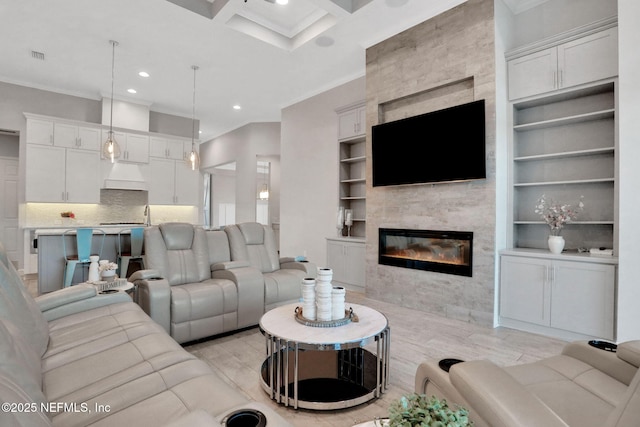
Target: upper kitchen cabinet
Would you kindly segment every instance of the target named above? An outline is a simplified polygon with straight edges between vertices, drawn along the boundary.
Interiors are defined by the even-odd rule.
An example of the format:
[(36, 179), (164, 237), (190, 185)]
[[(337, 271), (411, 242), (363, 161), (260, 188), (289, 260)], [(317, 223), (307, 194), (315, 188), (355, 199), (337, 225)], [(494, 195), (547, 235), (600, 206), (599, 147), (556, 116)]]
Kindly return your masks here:
[(43, 145), (91, 150), (100, 150), (100, 143), (101, 131), (99, 126), (82, 126), (70, 121), (54, 120), (29, 114), (24, 114), (27, 118), (27, 143)]
[(618, 62), (617, 47), (618, 41), (617, 28), (610, 22), (602, 24), (605, 30), (594, 25), (586, 29), (582, 28), (536, 44), (518, 49), (507, 54), (508, 64), (509, 99), (514, 100), (553, 91), (572, 87), (616, 76), (618, 72)]
[[(149, 135), (140, 134), (118, 131), (114, 131), (114, 137), (119, 145), (121, 153), (117, 161), (120, 161), (134, 163), (149, 163), (150, 147), (150, 139)], [(102, 129), (102, 140), (106, 140), (108, 136), (108, 129)]]
[(149, 203), (156, 205), (198, 205), (199, 187), (199, 181), (200, 175), (199, 170), (192, 171), (183, 160), (151, 158), (149, 163), (147, 180), (149, 187)]
[[(185, 140), (174, 138), (158, 136), (152, 136), (150, 139), (150, 157), (162, 158), (178, 160), (181, 160), (185, 158), (185, 153), (189, 151), (191, 146), (191, 142)], [(188, 143), (189, 150), (185, 149)]]

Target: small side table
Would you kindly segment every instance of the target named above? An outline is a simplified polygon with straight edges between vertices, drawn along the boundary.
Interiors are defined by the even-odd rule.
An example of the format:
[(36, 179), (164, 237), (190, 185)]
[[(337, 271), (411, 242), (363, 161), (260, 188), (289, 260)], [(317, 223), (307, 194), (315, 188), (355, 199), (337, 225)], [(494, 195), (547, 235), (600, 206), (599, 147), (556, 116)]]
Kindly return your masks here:
[(97, 289), (99, 294), (107, 294), (119, 292), (125, 292), (131, 296), (134, 301), (136, 300), (136, 289), (135, 285), (131, 282), (126, 281), (126, 284), (122, 284), (116, 281), (112, 282), (108, 282), (100, 281), (102, 282), (93, 283)]

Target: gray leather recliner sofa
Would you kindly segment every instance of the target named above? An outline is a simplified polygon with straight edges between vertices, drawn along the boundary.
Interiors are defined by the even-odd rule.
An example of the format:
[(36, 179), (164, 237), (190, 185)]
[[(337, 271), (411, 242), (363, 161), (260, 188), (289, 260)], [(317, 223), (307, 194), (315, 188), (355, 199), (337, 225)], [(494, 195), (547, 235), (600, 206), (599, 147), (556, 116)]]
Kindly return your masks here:
[(228, 237), (231, 253), (231, 259), (240, 262), (247, 262), (261, 272), (264, 278), (264, 310), (268, 311), (278, 306), (298, 301), (301, 296), (301, 283), (303, 278), (310, 277), (315, 278), (317, 273), (315, 264), (307, 262), (296, 262), (295, 258), (279, 256), (276, 246), (275, 237), (272, 229), (262, 224), (252, 222), (226, 226), (224, 230)]
[(274, 293), (269, 273), (256, 266), (255, 259), (272, 256), (266, 249), (253, 251), (258, 258), (249, 257), (244, 243), (229, 244), (235, 234), (229, 234), (229, 229), (246, 228), (253, 230), (259, 229), (261, 235), (267, 235), (268, 248), (277, 254), (272, 230), (256, 223), (251, 223), (225, 227), (225, 231), (206, 231), (202, 228), (185, 223), (166, 223), (145, 228), (145, 270), (137, 271), (128, 279), (138, 285), (138, 303), (150, 317), (164, 327), (177, 342), (182, 343), (256, 325), (265, 311), (276, 305), (298, 300), (301, 295), (301, 280), (311, 273), (315, 277), (315, 264), (292, 261), (285, 262), (291, 272), (280, 275), (279, 286)]
[(434, 395), (467, 408), (476, 427), (638, 427), (640, 423), (640, 341), (628, 341), (617, 346), (617, 353), (590, 346), (587, 342), (576, 342), (565, 345), (562, 354), (531, 363), (504, 367), (500, 367), (487, 360), (472, 361), (454, 364), (448, 373), (439, 367), (439, 362), (434, 360), (423, 362), (417, 369), (415, 380), (415, 391), (430, 396)]
[(250, 401), (241, 393), (215, 374), (207, 364), (187, 352), (156, 323), (149, 318), (125, 293), (100, 295), (93, 285), (81, 284), (32, 299), (0, 244), (0, 399), (3, 404), (0, 419), (1, 426), (45, 427), (58, 426), (164, 426), (179, 427), (218, 426), (231, 414), (240, 409), (256, 409), (265, 415), (269, 426), (291, 426), (266, 405)]

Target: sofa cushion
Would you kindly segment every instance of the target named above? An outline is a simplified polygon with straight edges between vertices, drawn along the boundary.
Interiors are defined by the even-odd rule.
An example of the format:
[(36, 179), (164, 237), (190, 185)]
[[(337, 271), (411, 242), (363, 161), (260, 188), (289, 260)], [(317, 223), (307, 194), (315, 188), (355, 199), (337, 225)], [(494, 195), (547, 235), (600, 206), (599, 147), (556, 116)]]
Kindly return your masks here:
[(297, 301), (301, 296), (301, 285), (302, 281), (306, 275), (304, 271), (291, 269), (283, 269), (270, 273), (264, 273), (265, 299), (265, 305), (266, 311), (275, 307), (275, 306)]
[(227, 235), (224, 231), (218, 230), (206, 231), (208, 245), (209, 259), (209, 264), (213, 266), (215, 264), (231, 261), (231, 257)]
[(534, 394), (555, 412), (569, 425), (592, 426), (602, 426), (608, 416), (626, 392), (627, 386), (589, 365), (571, 357), (560, 355), (529, 364), (511, 366), (504, 369), (528, 390)]
[[(20, 330), (23, 337), (32, 347), (36, 353), (40, 356), (44, 353), (47, 347), (49, 336), (48, 324), (38, 306), (34, 300), (28, 293), (21, 280), (17, 272), (11, 263), (0, 262), (0, 316), (11, 320), (16, 327)], [(0, 245), (0, 253), (3, 253), (3, 249)]]
[[(47, 401), (42, 391), (42, 381), (41, 374), (40, 357), (23, 337), (21, 332), (12, 322), (5, 320), (0, 320), (0, 375), (6, 378), (8, 382), (15, 384), (20, 389), (28, 396), (30, 402), (34, 402), (38, 404), (43, 403)], [(8, 399), (1, 402), (13, 402)]]
[(157, 270), (172, 286), (203, 281), (211, 277), (209, 259), (207, 238), (203, 229), (190, 224), (176, 223), (170, 223), (155, 227), (145, 227), (145, 268)]

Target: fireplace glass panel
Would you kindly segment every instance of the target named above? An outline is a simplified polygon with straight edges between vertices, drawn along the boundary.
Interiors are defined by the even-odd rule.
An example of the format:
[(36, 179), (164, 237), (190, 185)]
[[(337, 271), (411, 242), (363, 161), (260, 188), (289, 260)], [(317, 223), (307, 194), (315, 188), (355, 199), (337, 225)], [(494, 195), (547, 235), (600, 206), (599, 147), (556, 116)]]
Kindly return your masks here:
[(379, 264), (468, 276), (472, 276), (472, 249), (473, 233), (469, 232), (438, 231), (428, 230), (387, 229), (379, 229)]

